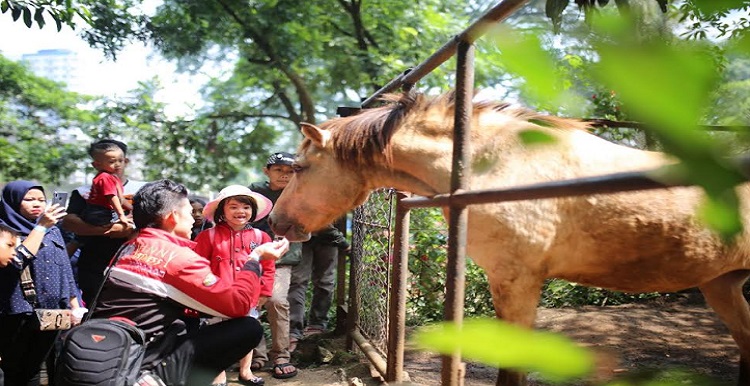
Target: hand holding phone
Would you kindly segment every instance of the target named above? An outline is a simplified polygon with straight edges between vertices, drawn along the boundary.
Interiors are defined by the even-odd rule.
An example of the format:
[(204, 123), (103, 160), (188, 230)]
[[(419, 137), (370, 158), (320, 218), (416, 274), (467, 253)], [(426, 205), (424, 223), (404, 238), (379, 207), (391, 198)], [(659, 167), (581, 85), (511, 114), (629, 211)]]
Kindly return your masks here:
[(53, 194), (52, 205), (57, 204), (61, 207), (66, 207), (68, 196), (68, 192), (61, 192), (55, 191)]

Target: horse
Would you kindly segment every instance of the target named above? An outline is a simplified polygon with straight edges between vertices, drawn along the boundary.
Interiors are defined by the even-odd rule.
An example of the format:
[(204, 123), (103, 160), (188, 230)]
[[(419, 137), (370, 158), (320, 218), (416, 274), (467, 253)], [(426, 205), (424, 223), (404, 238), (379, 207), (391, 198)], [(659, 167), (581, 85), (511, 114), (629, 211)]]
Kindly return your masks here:
[[(467, 255), (486, 271), (497, 317), (527, 328), (533, 328), (543, 283), (547, 278), (558, 278), (586, 285), (633, 293), (673, 292), (698, 286), (712, 309), (727, 326), (740, 350), (738, 385), (750, 385), (750, 309), (741, 289), (750, 274), (749, 232), (745, 230), (728, 244), (696, 219), (695, 208), (705, 196), (699, 187), (675, 187), (666, 189), (473, 205), (468, 206)], [(364, 202), (372, 190), (387, 186), (427, 197), (450, 193), (455, 103), (453, 92), (435, 97), (411, 92), (383, 96), (384, 105), (351, 116), (332, 118), (319, 126), (301, 123), (304, 139), (299, 146), (294, 175), (269, 215), (273, 231), (293, 241), (307, 240), (310, 232), (323, 227)], [(498, 188), (631, 171), (645, 171), (675, 163), (674, 159), (662, 153), (636, 149), (609, 142), (590, 133), (589, 125), (579, 120), (550, 116), (505, 103), (483, 101), (473, 102), (470, 164), (471, 190)], [(524, 130), (539, 130), (555, 139), (549, 144), (529, 146), (518, 137)], [(500, 369), (497, 384), (514, 386), (526, 383), (524, 374)], [(743, 184), (737, 187), (743, 223), (748, 225), (750, 186)]]

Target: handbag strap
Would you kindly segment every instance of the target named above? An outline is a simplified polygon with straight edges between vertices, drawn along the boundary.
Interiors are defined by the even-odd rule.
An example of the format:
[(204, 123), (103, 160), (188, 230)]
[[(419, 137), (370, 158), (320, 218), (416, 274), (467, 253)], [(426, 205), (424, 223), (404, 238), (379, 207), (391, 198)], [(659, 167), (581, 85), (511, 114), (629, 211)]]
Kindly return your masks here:
[(22, 270), (20, 278), (20, 283), (24, 298), (31, 304), (31, 306), (35, 308), (38, 307), (38, 300), (32, 276), (30, 270), (30, 266), (28, 265)]

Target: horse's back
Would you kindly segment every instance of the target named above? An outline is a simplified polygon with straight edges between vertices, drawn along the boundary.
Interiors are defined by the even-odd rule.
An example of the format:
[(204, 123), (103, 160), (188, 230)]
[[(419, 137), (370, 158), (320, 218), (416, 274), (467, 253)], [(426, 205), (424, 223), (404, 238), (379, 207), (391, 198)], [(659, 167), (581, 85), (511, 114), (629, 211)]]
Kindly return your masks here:
[[(747, 236), (742, 234), (734, 245), (728, 246), (713, 232), (705, 228), (696, 217), (696, 209), (704, 197), (700, 188), (688, 187), (599, 195), (478, 205), (471, 208), (469, 253), (486, 269), (512, 269), (520, 263), (546, 277), (557, 277), (585, 284), (632, 292), (673, 291), (698, 285), (728, 271), (750, 267), (747, 251)], [(607, 142), (584, 132), (572, 132), (556, 145), (527, 152), (528, 158), (506, 160), (493, 177), (473, 181), (472, 188), (489, 188), (593, 176), (619, 172), (650, 170), (671, 162), (664, 154), (633, 149)], [(743, 186), (737, 189), (743, 200), (742, 212), (748, 225), (748, 187)]]

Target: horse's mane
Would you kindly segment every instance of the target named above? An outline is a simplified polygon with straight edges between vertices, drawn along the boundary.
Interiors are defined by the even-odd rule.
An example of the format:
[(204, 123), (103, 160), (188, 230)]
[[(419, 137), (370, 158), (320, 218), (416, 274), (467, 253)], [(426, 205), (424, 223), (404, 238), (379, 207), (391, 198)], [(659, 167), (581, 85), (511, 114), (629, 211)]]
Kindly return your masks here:
[[(453, 127), (455, 104), (455, 94), (452, 90), (437, 97), (429, 97), (413, 91), (399, 94), (385, 94), (379, 100), (384, 104), (380, 107), (365, 109), (353, 116), (332, 119), (322, 124), (321, 129), (330, 130), (334, 154), (341, 164), (354, 168), (365, 167), (377, 162), (385, 162), (390, 164), (391, 158), (390, 140), (407, 117), (412, 117), (418, 114), (441, 118), (450, 123), (448, 127)], [(473, 117), (489, 112), (501, 112), (511, 117), (545, 127), (576, 129), (588, 129), (588, 124), (578, 120), (545, 115), (523, 107), (513, 107), (507, 102), (482, 101), (473, 103)], [(310, 146), (310, 140), (304, 140), (301, 146), (301, 151)]]

